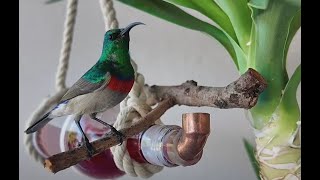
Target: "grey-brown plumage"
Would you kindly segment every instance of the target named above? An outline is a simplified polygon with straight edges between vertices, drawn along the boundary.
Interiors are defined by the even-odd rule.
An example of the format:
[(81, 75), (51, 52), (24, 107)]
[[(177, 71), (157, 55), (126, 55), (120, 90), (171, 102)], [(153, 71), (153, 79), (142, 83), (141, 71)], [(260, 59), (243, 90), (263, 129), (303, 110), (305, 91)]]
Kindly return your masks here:
[(97, 83), (92, 83), (82, 78), (79, 79), (66, 93), (62, 98), (60, 101), (60, 103), (66, 100), (72, 99), (73, 98), (77, 96), (101, 90), (106, 87), (106, 86), (109, 82), (111, 78), (111, 76), (109, 72), (107, 72), (105, 76), (105, 81), (104, 81)]

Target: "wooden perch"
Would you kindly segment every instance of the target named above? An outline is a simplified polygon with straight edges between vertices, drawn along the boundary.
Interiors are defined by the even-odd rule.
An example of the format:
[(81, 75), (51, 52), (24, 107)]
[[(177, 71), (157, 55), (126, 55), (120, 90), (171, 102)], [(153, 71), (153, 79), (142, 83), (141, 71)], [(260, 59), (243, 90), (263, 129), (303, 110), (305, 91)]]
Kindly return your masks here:
[[(82, 146), (75, 149), (57, 154), (52, 156), (45, 160), (44, 166), (52, 172), (55, 173), (62, 170), (74, 165), (84, 160), (89, 159), (87, 151), (85, 146)], [(169, 98), (159, 103), (157, 107), (150, 112), (144, 117), (143, 117), (137, 122), (139, 123), (134, 124), (129, 128), (125, 128), (118, 131), (125, 135), (125, 138), (133, 136), (137, 134), (151, 126), (158, 119), (170, 108), (175, 105), (173, 98)], [(114, 134), (108, 134), (101, 139), (95, 141), (91, 143), (95, 149), (97, 153), (94, 155), (96, 155), (106, 150), (115, 145), (119, 144), (118, 140)]]
[[(127, 138), (137, 134), (147, 129), (169, 109), (175, 105), (200, 106), (207, 106), (221, 108), (242, 108), (249, 109), (255, 105), (259, 96), (267, 86), (266, 82), (260, 74), (253, 69), (249, 69), (245, 74), (241, 75), (239, 79), (225, 87), (211, 87), (197, 86), (196, 81), (188, 81), (179, 86), (145, 86), (145, 91), (147, 95), (149, 104), (152, 105), (159, 103), (155, 108), (144, 117), (140, 118), (137, 122), (130, 127), (119, 130)], [(55, 173), (74, 165), (84, 160), (89, 159), (85, 146), (81, 146), (81, 147), (54, 155), (45, 160), (44, 166), (52, 172)], [(119, 143), (115, 135), (111, 133), (100, 139), (93, 142), (92, 144), (96, 151), (96, 155)]]
[(153, 105), (161, 101), (167, 97), (174, 97), (175, 101), (178, 105), (195, 106), (206, 106), (218, 108), (222, 109), (235, 108), (240, 108), (249, 109), (253, 107), (256, 103), (259, 95), (267, 86), (266, 82), (260, 74), (251, 68), (237, 80), (225, 87), (215, 87), (197, 86), (197, 82), (191, 80), (184, 83), (178, 86), (157, 86), (155, 85), (151, 86), (145, 85), (144, 90), (147, 96), (147, 104)]

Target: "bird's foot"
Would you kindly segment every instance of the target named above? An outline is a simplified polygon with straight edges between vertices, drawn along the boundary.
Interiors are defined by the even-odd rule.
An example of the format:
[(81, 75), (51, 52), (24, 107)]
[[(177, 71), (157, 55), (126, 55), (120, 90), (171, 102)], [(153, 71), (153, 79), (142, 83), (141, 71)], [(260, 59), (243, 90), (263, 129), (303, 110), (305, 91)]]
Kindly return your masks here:
[(94, 113), (90, 115), (91, 118), (96, 121), (110, 128), (113, 133), (117, 136), (118, 140), (120, 142), (120, 146), (122, 144), (124, 139), (125, 139), (125, 136), (117, 130), (111, 125), (95, 117), (96, 115), (96, 113)]
[(125, 135), (124, 135), (113, 127), (114, 126), (110, 126), (111, 130), (116, 136), (118, 140), (120, 143), (119, 145), (122, 145), (124, 138), (125, 140)]
[(90, 158), (93, 157), (94, 154), (96, 154), (96, 151), (92, 145), (89, 141), (85, 141), (85, 145), (88, 153), (88, 155)]

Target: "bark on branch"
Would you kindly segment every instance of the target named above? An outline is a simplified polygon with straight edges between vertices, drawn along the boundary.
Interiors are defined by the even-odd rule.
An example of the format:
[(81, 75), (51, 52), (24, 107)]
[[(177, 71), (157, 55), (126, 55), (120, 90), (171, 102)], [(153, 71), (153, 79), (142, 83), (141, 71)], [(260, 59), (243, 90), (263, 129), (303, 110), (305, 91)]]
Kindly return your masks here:
[[(147, 95), (149, 104), (153, 105), (159, 103), (155, 108), (144, 117), (130, 127), (119, 130), (120, 132), (124, 134), (126, 138), (137, 134), (147, 129), (169, 109), (175, 105), (200, 106), (207, 106), (221, 108), (242, 108), (249, 109), (255, 105), (259, 96), (267, 86), (266, 82), (260, 74), (253, 69), (249, 69), (245, 74), (241, 75), (239, 79), (225, 87), (211, 87), (197, 86), (196, 81), (188, 81), (179, 86), (145, 86), (145, 91)], [(44, 166), (52, 172), (55, 173), (88, 159), (86, 148), (84, 146), (54, 155), (45, 160)], [(107, 134), (106, 136), (91, 143), (96, 151), (96, 155), (108, 149), (109, 148), (118, 144), (116, 136), (113, 134)]]
[(147, 96), (147, 102), (149, 105), (153, 105), (159, 102), (167, 97), (174, 97), (175, 101), (178, 105), (195, 106), (206, 106), (218, 108), (222, 109), (235, 108), (239, 108), (250, 109), (257, 103), (258, 97), (263, 91), (267, 87), (267, 83), (259, 73), (252, 69), (250, 69), (237, 80), (225, 87), (215, 87), (197, 86), (197, 82), (191, 80), (184, 83), (178, 86), (157, 86), (155, 85), (151, 86), (145, 85), (144, 89)]

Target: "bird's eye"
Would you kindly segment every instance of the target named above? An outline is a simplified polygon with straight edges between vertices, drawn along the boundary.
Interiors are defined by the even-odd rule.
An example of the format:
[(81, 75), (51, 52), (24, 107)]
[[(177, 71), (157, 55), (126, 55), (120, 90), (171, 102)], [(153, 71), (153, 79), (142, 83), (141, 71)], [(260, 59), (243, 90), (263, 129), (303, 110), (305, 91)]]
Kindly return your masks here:
[(119, 34), (113, 34), (115, 33), (109, 35), (109, 40), (113, 40), (117, 39), (118, 35)]
[(110, 34), (112, 35), (109, 35), (109, 40), (114, 40), (114, 38), (115, 40), (114, 35)]

